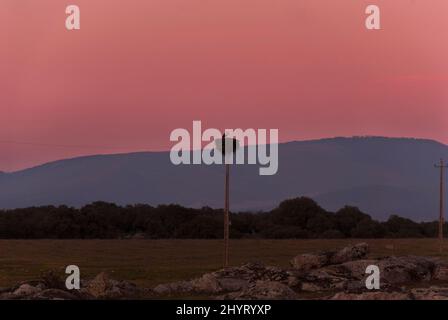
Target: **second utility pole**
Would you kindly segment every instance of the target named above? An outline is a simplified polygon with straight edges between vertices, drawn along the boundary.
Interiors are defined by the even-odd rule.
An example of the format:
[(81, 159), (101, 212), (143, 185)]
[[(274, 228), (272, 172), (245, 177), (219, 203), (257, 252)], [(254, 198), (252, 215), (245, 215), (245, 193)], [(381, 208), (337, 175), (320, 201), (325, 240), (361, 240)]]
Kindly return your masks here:
[(440, 186), (439, 213), (439, 226), (438, 230), (439, 246), (439, 251), (442, 252), (443, 240), (444, 217), (444, 169), (448, 167), (446, 164), (445, 166), (443, 159), (440, 159), (440, 163), (439, 165), (435, 165), (436, 168), (440, 168)]

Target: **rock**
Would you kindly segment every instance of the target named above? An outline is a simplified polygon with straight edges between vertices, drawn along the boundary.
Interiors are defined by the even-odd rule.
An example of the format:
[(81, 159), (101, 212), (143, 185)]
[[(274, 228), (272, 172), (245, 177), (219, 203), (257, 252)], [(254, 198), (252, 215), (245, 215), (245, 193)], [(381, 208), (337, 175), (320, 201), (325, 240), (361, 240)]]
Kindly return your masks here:
[(235, 278), (222, 278), (218, 280), (219, 287), (221, 290), (219, 291), (229, 292), (241, 290), (245, 288), (249, 285), (249, 281), (247, 280)]
[(358, 294), (348, 293), (343, 292), (335, 294), (334, 296), (330, 297), (330, 300), (409, 300), (410, 298), (409, 294), (400, 292), (389, 292), (376, 291), (372, 292), (366, 292)]
[(108, 288), (109, 286), (110, 288), (109, 278), (106, 273), (103, 272), (99, 274), (91, 281), (90, 282), (87, 287), (87, 291), (94, 297), (96, 298), (101, 297), (105, 295)]
[(321, 286), (317, 284), (315, 284), (311, 282), (302, 282), (301, 285), (300, 289), (303, 291), (310, 292), (315, 292), (324, 291), (325, 289)]
[(124, 281), (110, 280), (111, 286), (106, 293), (105, 296), (106, 299), (126, 299), (135, 298), (139, 296), (141, 292), (137, 287), (136, 285), (127, 281)]
[(307, 272), (311, 270), (321, 268), (328, 265), (340, 264), (342, 263), (361, 259), (366, 257), (368, 253), (368, 244), (364, 243), (360, 243), (355, 245), (346, 247), (341, 250), (337, 251), (332, 251), (324, 252), (317, 254), (305, 254), (299, 255), (293, 258), (291, 262), (292, 267), (299, 270), (303, 272)]
[(381, 284), (398, 284), (419, 281), (428, 281), (434, 278), (433, 275), (437, 274), (439, 277), (443, 277), (444, 268), (436, 271), (436, 265), (432, 258), (411, 256), (405, 256), (403, 257), (388, 257), (376, 260), (361, 260), (346, 262), (340, 265), (343, 268), (347, 270), (349, 278), (353, 280), (364, 280), (366, 277), (365, 271), (368, 265), (376, 265), (380, 268)]
[(126, 281), (120, 281), (109, 279), (109, 277), (106, 273), (102, 272), (96, 276), (93, 280), (91, 280), (87, 286), (86, 291), (82, 293), (84, 294), (86, 293), (94, 298), (101, 299), (113, 299), (134, 298), (140, 294), (140, 292), (136, 285)]
[(163, 295), (167, 295), (175, 293), (182, 293), (189, 292), (193, 291), (193, 287), (190, 281), (178, 281), (180, 282), (176, 282), (170, 283), (157, 285), (157, 286), (153, 288), (153, 292), (157, 294)]
[(432, 276), (434, 280), (447, 281), (448, 281), (448, 265), (446, 264), (440, 263), (438, 264), (437, 264), (435, 268)]
[(210, 274), (205, 274), (201, 277), (198, 279), (192, 280), (192, 289), (197, 292), (204, 292), (213, 294), (214, 293), (218, 293), (223, 291), (223, 288), (222, 288), (217, 276), (213, 273), (208, 273)]
[(329, 262), (327, 263), (331, 265), (334, 264), (338, 264), (345, 263), (345, 262), (357, 260), (365, 258), (369, 252), (369, 247), (367, 243), (358, 243), (358, 244), (351, 246), (346, 247), (339, 251), (329, 257)]
[(294, 300), (298, 298), (297, 294), (293, 290), (287, 286), (279, 282), (273, 281), (257, 281), (249, 286), (245, 290), (235, 293), (231, 293), (220, 298), (224, 299), (239, 300)]
[[(314, 292), (321, 291), (327, 291), (342, 290), (346, 293), (357, 293), (361, 294), (365, 289), (365, 280), (367, 276), (365, 272), (368, 265), (376, 265), (380, 268), (381, 289), (394, 290), (394, 286), (398, 284), (402, 284), (428, 281), (433, 279), (432, 275), (436, 269), (436, 265), (433, 259), (425, 257), (405, 256), (407, 257), (388, 257), (377, 260), (359, 260), (346, 262), (341, 264), (331, 265), (310, 271), (302, 275), (300, 279), (302, 283), (301, 290)], [(436, 274), (443, 278), (443, 268), (434, 274)]]
[(420, 288), (412, 289), (411, 291), (411, 295), (413, 299), (418, 300), (448, 300), (448, 288), (441, 288), (433, 286), (429, 288)]
[(304, 291), (312, 291), (310, 292), (333, 290), (344, 290), (350, 280), (350, 276), (346, 270), (339, 265), (337, 266), (330, 266), (311, 271), (302, 277), (302, 283), (301, 290)]
[(306, 272), (310, 270), (319, 268), (324, 266), (328, 263), (328, 259), (327, 255), (323, 254), (318, 255), (316, 254), (304, 254), (296, 256), (292, 259), (291, 263), (292, 267), (293, 267), (301, 271)]
[(346, 271), (350, 278), (360, 280), (365, 278), (366, 276), (366, 272), (365, 274), (366, 268), (370, 265), (378, 265), (380, 260), (376, 260), (370, 259), (368, 260), (359, 260), (346, 262), (341, 264), (341, 267), (346, 270)]
[(14, 291), (13, 294), (18, 297), (25, 297), (33, 295), (39, 293), (41, 290), (39, 288), (32, 286), (28, 284), (22, 284), (19, 288)]
[(33, 296), (32, 299), (41, 300), (77, 300), (78, 298), (77, 296), (67, 291), (62, 290), (58, 289), (47, 289), (40, 292), (38, 293)]
[(389, 257), (378, 261), (378, 266), (380, 269), (381, 281), (392, 284), (431, 280), (432, 276), (436, 266), (435, 262), (431, 258), (412, 256), (406, 256), (404, 257)]
[(175, 290), (172, 290), (170, 284), (160, 284), (156, 286), (151, 290), (156, 294), (161, 295), (167, 295), (173, 292)]
[[(363, 280), (359, 280), (347, 281), (347, 283), (345, 285), (345, 292), (350, 293), (360, 293), (366, 290), (366, 286), (364, 278)], [(382, 283), (381, 289), (389, 288), (389, 285), (383, 284)]]
[(48, 288), (47, 285), (51, 283), (56, 286), (60, 286), (60, 281), (50, 281), (47, 279), (58, 279), (53, 277), (47, 278), (45, 281), (41, 280), (27, 282), (4, 292), (0, 294), (0, 299), (21, 299), (44, 300), (79, 300), (102, 299), (114, 299), (139, 298), (142, 291), (135, 284), (125, 281), (119, 281), (111, 279), (104, 273), (100, 273), (92, 280), (88, 282), (82, 281), (83, 287), (79, 290), (71, 290), (56, 288)]
[(47, 289), (47, 287), (44, 283), (39, 283), (36, 285), (36, 289), (37, 288), (41, 290), (43, 290)]
[(286, 283), (289, 287), (294, 288), (300, 287), (301, 286), (301, 282), (298, 277), (294, 275), (290, 275), (287, 280)]

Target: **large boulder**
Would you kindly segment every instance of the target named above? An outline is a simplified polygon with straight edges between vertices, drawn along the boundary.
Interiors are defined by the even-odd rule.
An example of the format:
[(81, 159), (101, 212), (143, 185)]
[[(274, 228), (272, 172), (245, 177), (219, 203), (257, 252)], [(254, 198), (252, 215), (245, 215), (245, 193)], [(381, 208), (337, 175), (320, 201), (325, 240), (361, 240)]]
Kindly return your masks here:
[(378, 261), (378, 266), (380, 270), (381, 280), (383, 282), (393, 284), (423, 281), (428, 281), (432, 279), (432, 276), (436, 268), (436, 264), (431, 258), (414, 256), (405, 256), (401, 257), (389, 257)]
[(313, 291), (336, 290), (356, 290), (365, 289), (366, 269), (369, 265), (375, 265), (379, 267), (381, 288), (388, 287), (392, 285), (421, 282), (432, 280), (434, 274), (441, 278), (444, 276), (444, 269), (441, 268), (437, 269), (437, 265), (432, 258), (411, 256), (406, 256), (402, 257), (387, 257), (376, 260), (371, 259), (351, 261), (336, 265), (332, 265), (308, 272), (303, 277), (303, 290), (307, 291), (311, 289)]
[(446, 273), (445, 265), (441, 262), (437, 262), (432, 258), (428, 257), (406, 256), (401, 257), (387, 257), (375, 260), (369, 259), (351, 261), (340, 264), (330, 265), (304, 273), (301, 278), (301, 291), (344, 291), (340, 294), (356, 294), (366, 298), (376, 298), (379, 294), (364, 296), (366, 290), (365, 281), (368, 275), (364, 272), (369, 265), (375, 265), (379, 267), (380, 273), (380, 286), (382, 291), (386, 290), (389, 292), (396, 291), (396, 286), (399, 285), (420, 282), (427, 282), (431, 280), (445, 279)]
[(329, 265), (340, 264), (346, 262), (362, 259), (366, 257), (369, 251), (368, 243), (360, 243), (355, 245), (346, 247), (338, 251), (328, 251), (316, 254), (305, 254), (299, 255), (293, 258), (291, 262), (292, 267), (303, 272), (307, 272), (311, 270), (321, 268)]

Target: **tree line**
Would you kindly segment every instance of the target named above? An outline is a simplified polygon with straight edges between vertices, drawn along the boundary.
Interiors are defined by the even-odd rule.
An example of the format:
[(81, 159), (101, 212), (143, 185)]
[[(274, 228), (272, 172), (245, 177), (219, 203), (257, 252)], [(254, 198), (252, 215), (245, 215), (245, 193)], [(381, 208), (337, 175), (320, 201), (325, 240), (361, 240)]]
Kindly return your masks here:
[[(95, 202), (80, 208), (61, 206), (45, 206), (8, 210), (0, 210), (0, 239), (107, 239), (130, 238), (167, 239), (217, 239), (223, 237), (223, 210), (206, 207), (195, 209), (173, 204), (154, 207), (144, 204), (121, 206), (112, 203)], [(310, 198), (300, 197), (282, 201), (277, 208), (267, 212), (240, 212), (231, 214), (231, 238), (291, 239), (336, 238), (412, 238), (437, 237), (438, 222), (416, 222), (393, 214), (387, 221), (382, 222), (374, 220), (367, 214), (355, 207), (347, 206), (335, 212), (326, 211)], [(444, 224), (445, 233), (448, 229), (448, 224)]]

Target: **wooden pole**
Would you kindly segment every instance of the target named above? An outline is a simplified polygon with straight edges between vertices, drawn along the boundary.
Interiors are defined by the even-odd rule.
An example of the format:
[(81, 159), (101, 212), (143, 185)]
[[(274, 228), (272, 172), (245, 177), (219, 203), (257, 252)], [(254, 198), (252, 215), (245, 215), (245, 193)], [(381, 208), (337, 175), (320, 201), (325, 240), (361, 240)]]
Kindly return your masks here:
[(443, 237), (444, 217), (444, 170), (447, 166), (446, 164), (445, 166), (443, 159), (441, 159), (439, 165), (435, 165), (437, 166), (435, 167), (440, 169), (440, 178), (439, 193), (440, 191), (439, 198), (439, 226), (438, 230), (439, 248), (439, 252), (442, 253), (443, 249), (443, 241), (444, 235)]
[(223, 251), (223, 262), (224, 268), (228, 267), (229, 263), (229, 229), (230, 225), (229, 202), (230, 168), (231, 161), (225, 161), (229, 159), (226, 157), (231, 157), (236, 150), (237, 150), (239, 146), (238, 141), (234, 138), (226, 138), (224, 133), (221, 139), (217, 140), (217, 148), (221, 151), (223, 158), (223, 162), (225, 165), (225, 195), (224, 218), (224, 225), (223, 242), (224, 246)]
[(444, 165), (443, 160), (440, 160), (440, 201), (439, 208), (440, 206), (439, 219), (439, 235), (440, 247), (440, 251), (442, 251), (443, 239), (443, 235), (444, 215)]
[(225, 200), (224, 221), (224, 267), (228, 267), (229, 259), (229, 190), (230, 166), (227, 162), (225, 165), (226, 169), (225, 180)]

